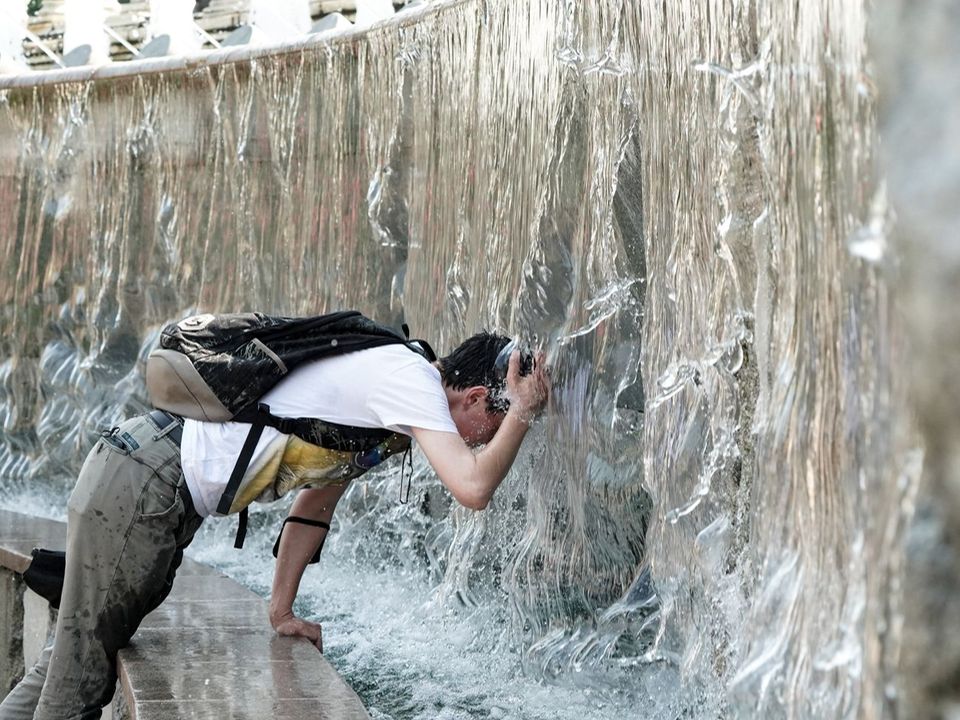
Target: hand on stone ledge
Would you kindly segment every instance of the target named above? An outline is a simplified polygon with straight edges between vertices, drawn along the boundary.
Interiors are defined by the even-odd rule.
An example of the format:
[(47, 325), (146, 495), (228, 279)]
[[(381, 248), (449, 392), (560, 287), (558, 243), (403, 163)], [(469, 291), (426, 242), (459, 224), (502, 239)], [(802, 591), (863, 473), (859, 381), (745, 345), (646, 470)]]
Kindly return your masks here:
[(271, 620), (274, 629), (280, 636), (300, 637), (304, 637), (311, 641), (321, 653), (323, 652), (322, 637), (322, 628), (320, 624), (307, 621), (297, 617), (291, 613), (290, 614), (275, 621)]

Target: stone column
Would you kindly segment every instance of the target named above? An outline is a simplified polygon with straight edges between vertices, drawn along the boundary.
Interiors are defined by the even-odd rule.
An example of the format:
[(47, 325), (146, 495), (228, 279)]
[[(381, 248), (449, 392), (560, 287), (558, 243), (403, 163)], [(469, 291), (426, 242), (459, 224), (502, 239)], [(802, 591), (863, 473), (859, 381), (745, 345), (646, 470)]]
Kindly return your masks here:
[(925, 452), (923, 480), (917, 501), (916, 520), (909, 534), (904, 596), (901, 718), (939, 720), (956, 717), (960, 701), (960, 379), (960, 116), (960, 3), (937, 0), (881, 0), (877, 3), (873, 48), (881, 90), (881, 135), (887, 161), (890, 195), (898, 217), (896, 245), (903, 247), (903, 266), (898, 270), (911, 352), (906, 366), (897, 370), (910, 376), (915, 412)]
[(0, 567), (0, 695), (5, 696), (23, 676), (24, 668), (23, 632), (24, 628), (24, 606), (23, 599), (25, 587), (21, 576), (6, 568)]

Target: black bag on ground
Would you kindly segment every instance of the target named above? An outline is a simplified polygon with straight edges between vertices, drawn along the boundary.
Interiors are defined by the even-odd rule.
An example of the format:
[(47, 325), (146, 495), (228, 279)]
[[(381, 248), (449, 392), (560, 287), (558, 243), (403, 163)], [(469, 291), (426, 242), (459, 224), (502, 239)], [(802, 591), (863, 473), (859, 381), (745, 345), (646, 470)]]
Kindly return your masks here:
[(47, 600), (53, 608), (59, 608), (63, 589), (65, 570), (65, 552), (34, 548), (32, 552), (33, 559), (23, 575), (24, 582), (30, 589)]

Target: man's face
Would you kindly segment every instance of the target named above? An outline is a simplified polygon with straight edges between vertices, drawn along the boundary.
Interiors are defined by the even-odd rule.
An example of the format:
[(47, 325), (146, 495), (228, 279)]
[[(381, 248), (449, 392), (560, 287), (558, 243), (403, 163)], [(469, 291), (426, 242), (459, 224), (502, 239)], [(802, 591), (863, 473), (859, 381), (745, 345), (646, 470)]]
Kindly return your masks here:
[[(496, 433), (505, 417), (505, 413), (491, 413), (487, 411), (486, 393), (484, 388), (472, 388), (464, 394), (463, 402), (451, 407), (451, 415), (459, 433), (466, 443), (472, 447), (488, 443)], [(480, 389), (484, 392), (473, 392)]]

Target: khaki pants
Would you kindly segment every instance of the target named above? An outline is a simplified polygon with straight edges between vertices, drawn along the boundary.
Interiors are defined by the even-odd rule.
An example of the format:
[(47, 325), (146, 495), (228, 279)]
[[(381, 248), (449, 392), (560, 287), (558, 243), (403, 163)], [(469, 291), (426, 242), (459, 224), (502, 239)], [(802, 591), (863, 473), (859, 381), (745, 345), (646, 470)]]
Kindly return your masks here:
[(203, 520), (195, 511), (181, 472), (179, 447), (146, 415), (127, 421), (98, 442), (85, 461), (68, 505), (66, 576), (53, 646), (46, 648), (35, 665), (0, 705), (0, 720), (66, 720), (100, 718), (102, 709), (113, 697), (116, 681), (115, 659), (119, 649), (126, 646), (145, 615), (158, 606), (169, 592), (185, 549)]

